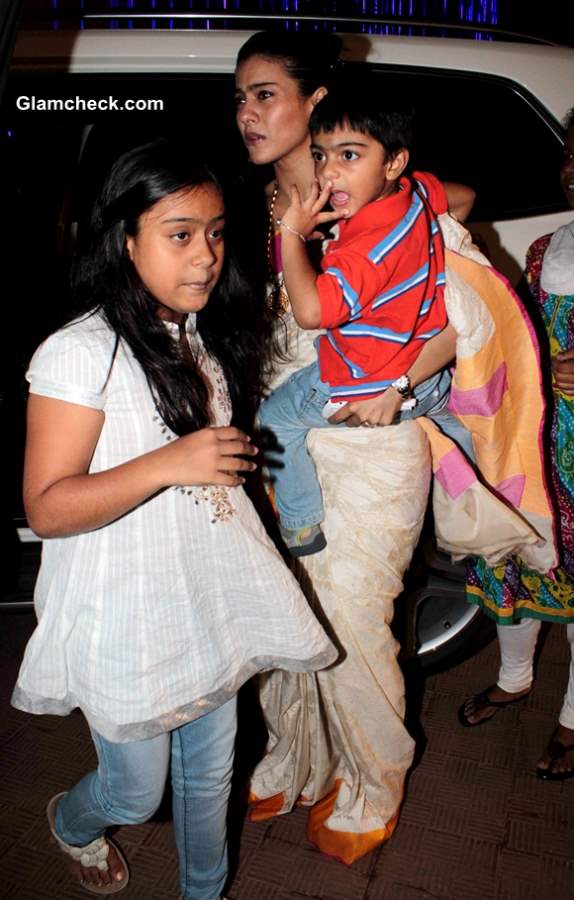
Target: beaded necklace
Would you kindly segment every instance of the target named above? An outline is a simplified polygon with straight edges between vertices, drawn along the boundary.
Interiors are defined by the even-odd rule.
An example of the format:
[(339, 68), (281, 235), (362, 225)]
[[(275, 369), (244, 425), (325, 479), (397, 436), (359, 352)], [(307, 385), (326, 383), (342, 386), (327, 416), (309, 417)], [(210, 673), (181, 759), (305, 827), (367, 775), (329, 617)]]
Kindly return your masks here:
[(272, 249), (275, 237), (274, 218), (274, 214), (276, 202), (279, 191), (279, 184), (276, 180), (274, 183), (273, 192), (269, 206), (269, 214), (267, 238), (267, 260), (269, 273), (270, 289), (268, 300), (269, 307), (276, 315), (280, 317), (286, 312), (289, 307), (289, 299), (284, 284), (282, 273), (276, 272), (273, 266)]

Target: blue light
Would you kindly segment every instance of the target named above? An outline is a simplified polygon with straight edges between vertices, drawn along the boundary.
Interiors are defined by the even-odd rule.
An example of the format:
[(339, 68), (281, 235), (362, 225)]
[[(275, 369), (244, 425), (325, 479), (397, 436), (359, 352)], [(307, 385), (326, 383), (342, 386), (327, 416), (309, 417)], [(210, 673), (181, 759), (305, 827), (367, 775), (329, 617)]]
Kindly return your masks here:
[[(344, 15), (376, 19), (380, 17), (426, 20), (439, 25), (443, 23), (455, 24), (497, 25), (499, 21), (498, 0), (344, 0), (324, 0), (320, 3), (301, 2), (301, 0), (259, 0), (248, 3), (241, 0), (106, 0), (101, 4), (93, 0), (77, 0), (75, 9), (82, 14), (78, 16), (79, 27), (86, 27), (80, 20), (85, 11), (103, 7), (111, 13), (118, 11), (156, 12), (189, 10), (204, 13), (219, 12), (224, 13), (245, 11), (255, 19), (259, 13), (281, 13), (306, 16), (315, 9), (316, 18), (311, 25), (300, 20), (286, 20), (281, 24), (288, 30), (311, 29), (316, 31), (337, 30), (336, 23), (324, 21), (320, 16), (341, 15), (344, 27)], [(378, 33), (403, 34), (433, 32), (432, 28), (418, 28), (407, 23), (391, 23), (387, 26), (374, 22), (368, 25), (362, 21), (357, 30)], [(52, 27), (57, 28), (61, 25), (62, 9), (66, 9), (67, 17), (72, 3), (67, 0), (49, 0), (52, 16)], [(219, 20), (205, 19), (205, 29), (237, 27), (237, 22), (230, 18)], [(137, 23), (135, 19), (112, 19), (107, 23), (110, 28), (133, 28)], [(177, 27), (177, 20), (171, 19), (146, 20), (150, 28)], [(485, 40), (486, 36), (477, 30), (473, 37)], [(449, 29), (445, 28), (443, 33), (449, 35)]]

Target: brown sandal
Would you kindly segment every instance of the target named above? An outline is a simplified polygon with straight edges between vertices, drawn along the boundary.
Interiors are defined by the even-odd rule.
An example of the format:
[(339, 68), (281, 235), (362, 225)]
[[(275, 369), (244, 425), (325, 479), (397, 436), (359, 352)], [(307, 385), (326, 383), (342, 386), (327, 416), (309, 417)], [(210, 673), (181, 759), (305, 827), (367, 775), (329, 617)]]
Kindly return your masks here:
[(124, 869), (125, 877), (120, 881), (107, 885), (96, 886), (82, 881), (77, 883), (86, 890), (92, 893), (102, 895), (109, 895), (117, 893), (125, 888), (129, 881), (129, 870), (126, 860), (118, 846), (111, 840), (103, 836), (82, 847), (71, 846), (61, 839), (55, 831), (55, 816), (58, 803), (65, 794), (65, 792), (56, 795), (49, 801), (46, 812), (49, 826), (52, 836), (62, 851), (85, 868), (97, 868), (101, 871), (107, 871), (109, 867), (107, 862), (110, 846), (113, 847)]
[[(462, 704), (458, 711), (458, 718), (460, 723), (466, 727), (476, 727), (490, 721), (502, 708), (519, 702), (526, 699), (528, 693), (516, 698), (504, 701), (494, 701), (490, 699), (488, 695), (490, 691), (497, 687), (497, 685), (491, 685), (490, 687), (468, 699)], [(473, 705), (471, 715), (484, 710), (490, 707), (494, 710), (491, 715), (482, 718), (476, 722), (469, 721), (466, 711), (466, 708), (470, 701)]]

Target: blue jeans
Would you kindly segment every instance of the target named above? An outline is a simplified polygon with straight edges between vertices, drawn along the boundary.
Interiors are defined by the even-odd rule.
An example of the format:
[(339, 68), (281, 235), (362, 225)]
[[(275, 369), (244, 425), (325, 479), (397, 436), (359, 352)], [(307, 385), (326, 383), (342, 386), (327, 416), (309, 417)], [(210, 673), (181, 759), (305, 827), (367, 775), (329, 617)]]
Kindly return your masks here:
[(174, 825), (179, 858), (181, 891), (186, 900), (219, 900), (228, 873), (226, 819), (233, 764), (236, 729), (236, 697), (222, 706), (168, 733), (146, 740), (114, 744), (92, 730), (99, 763), (97, 770), (87, 775), (59, 801), (56, 816), (56, 832), (66, 843), (81, 847), (101, 835), (108, 826), (143, 823), (153, 815), (161, 801), (171, 760)]
[[(274, 483), (276, 503), (281, 523), (287, 529), (298, 529), (321, 523), (324, 517), (321, 492), (313, 460), (306, 447), (306, 437), (311, 428), (348, 427), (329, 423), (322, 415), (322, 410), (330, 395), (330, 387), (320, 379), (318, 363), (313, 363), (288, 378), (261, 405), (259, 415), (261, 425), (273, 433), (278, 443), (278, 454), (268, 461)], [(401, 411), (399, 421), (427, 415), (473, 459), (472, 443), (469, 432), (446, 408), (451, 382), (450, 372), (443, 370), (417, 386), (413, 391), (418, 403), (413, 410)]]

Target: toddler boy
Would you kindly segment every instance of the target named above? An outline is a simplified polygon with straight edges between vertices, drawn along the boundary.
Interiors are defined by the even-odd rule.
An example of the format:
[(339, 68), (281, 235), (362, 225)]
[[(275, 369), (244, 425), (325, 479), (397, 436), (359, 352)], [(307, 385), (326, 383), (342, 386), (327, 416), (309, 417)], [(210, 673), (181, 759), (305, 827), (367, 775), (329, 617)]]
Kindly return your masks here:
[[(282, 536), (292, 555), (301, 556), (321, 551), (327, 543), (320, 526), (323, 516), (321, 493), (312, 459), (305, 446), (308, 429), (329, 425), (328, 419), (342, 402), (377, 397), (377, 425), (424, 415), (432, 417), (443, 431), (458, 439), (469, 435), (446, 408), (451, 378), (444, 364), (453, 354), (444, 355), (447, 318), (444, 302), (444, 248), (436, 216), (448, 210), (447, 195), (441, 183), (429, 173), (414, 173), (413, 180), (403, 175), (409, 159), (410, 116), (373, 110), (356, 96), (330, 92), (314, 109), (310, 123), (313, 156), (318, 183), (304, 201), (293, 187), (289, 209), (277, 223), (281, 227), (283, 272), (293, 313), (299, 325), (306, 329), (325, 328), (318, 340), (318, 361), (291, 376), (262, 403), (260, 423), (274, 433), (282, 450), (281, 468), (274, 470), (276, 499)], [(309, 260), (304, 242), (316, 232), (317, 225), (340, 217), (339, 237), (329, 244), (318, 276)], [(321, 212), (328, 200), (334, 213)]]

